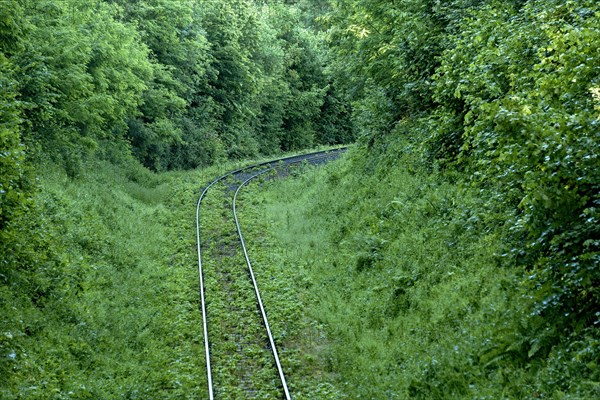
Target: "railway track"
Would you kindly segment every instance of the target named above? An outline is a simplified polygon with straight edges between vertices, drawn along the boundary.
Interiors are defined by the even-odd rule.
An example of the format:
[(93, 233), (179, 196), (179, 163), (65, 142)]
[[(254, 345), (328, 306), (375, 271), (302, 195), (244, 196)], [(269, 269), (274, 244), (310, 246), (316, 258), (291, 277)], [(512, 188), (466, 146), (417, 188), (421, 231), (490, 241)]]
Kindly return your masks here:
[(267, 311), (262, 301), (259, 287), (245, 243), (237, 215), (236, 200), (242, 188), (258, 177), (275, 178), (288, 174), (292, 166), (306, 163), (314, 165), (325, 163), (340, 156), (346, 148), (332, 150), (284, 158), (253, 165), (230, 172), (216, 179), (206, 186), (199, 197), (196, 210), (198, 264), (201, 308), (203, 319), (203, 330), (207, 375), (208, 396), (210, 400), (217, 398), (227, 399), (248, 398), (282, 398), (289, 400), (291, 396), (277, 348), (267, 317)]

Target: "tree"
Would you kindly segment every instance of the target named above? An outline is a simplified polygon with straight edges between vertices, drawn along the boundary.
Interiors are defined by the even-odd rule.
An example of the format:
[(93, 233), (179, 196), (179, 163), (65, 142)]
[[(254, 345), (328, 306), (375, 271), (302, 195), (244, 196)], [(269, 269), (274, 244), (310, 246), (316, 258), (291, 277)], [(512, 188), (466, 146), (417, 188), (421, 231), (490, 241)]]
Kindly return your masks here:
[(152, 73), (152, 67), (148, 59), (148, 50), (141, 42), (133, 26), (121, 23), (113, 18), (118, 9), (99, 1), (82, 3), (74, 0), (61, 2), (25, 2), (24, 14), (30, 28), (27, 34), (26, 51), (15, 57), (15, 62), (19, 67), (20, 97), (26, 106), (24, 114), (27, 122), (26, 140), (29, 145), (37, 148), (39, 157), (62, 158), (71, 174), (77, 174), (78, 160), (95, 149), (100, 141), (123, 136), (127, 127), (126, 122), (129, 117), (137, 113), (140, 98)]
[(597, 66), (600, 62), (598, 50), (600, 10), (595, 1), (565, 2), (548, 0), (531, 2), (521, 8), (496, 3), (476, 12), (464, 24), (453, 48), (445, 53), (439, 73), (439, 94), (445, 98), (454, 97), (464, 100), (463, 157), (474, 178), (494, 188), (500, 201), (510, 204), (519, 210), (518, 218), (512, 222), (513, 259), (529, 272), (537, 313), (544, 316), (543, 330), (550, 327), (554, 335), (575, 332), (591, 327), (598, 312), (600, 274), (597, 211), (600, 180), (598, 173), (600, 140), (597, 134), (598, 121), (594, 93), (599, 84)]
[(14, 234), (11, 223), (27, 210), (31, 189), (25, 164), (25, 149), (20, 136), (22, 103), (17, 100), (19, 86), (15, 78), (16, 74), (15, 67), (9, 58), (23, 49), (19, 34), (24, 28), (20, 23), (23, 11), (17, 1), (7, 1), (0, 11), (0, 240), (0, 249), (2, 254), (9, 255), (11, 246), (15, 244)]

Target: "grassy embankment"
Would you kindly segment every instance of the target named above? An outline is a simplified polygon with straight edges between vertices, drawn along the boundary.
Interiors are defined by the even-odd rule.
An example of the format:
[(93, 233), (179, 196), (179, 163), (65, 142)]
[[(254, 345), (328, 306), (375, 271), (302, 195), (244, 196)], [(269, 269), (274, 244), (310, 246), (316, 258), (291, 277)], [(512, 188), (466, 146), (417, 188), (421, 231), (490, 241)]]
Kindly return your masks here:
[[(259, 281), (282, 275), (291, 284), (282, 290), (265, 292), (265, 303), (276, 321), (280, 320), (278, 306), (282, 298), (295, 297), (302, 318), (314, 326), (318, 339), (308, 340), (304, 357), (312, 358), (317, 372), (335, 398), (361, 399), (414, 398), (434, 399), (461, 398), (469, 399), (526, 398), (593, 398), (599, 391), (593, 381), (594, 361), (587, 350), (576, 342), (564, 341), (544, 356), (528, 351), (527, 315), (529, 296), (522, 288), (525, 272), (504, 263), (503, 232), (510, 213), (492, 206), (458, 176), (445, 175), (418, 165), (407, 155), (400, 140), (381, 153), (356, 149), (347, 160), (311, 171), (298, 177), (249, 188), (244, 195), (254, 207), (245, 210), (243, 222), (257, 239), (250, 250), (257, 262)], [(291, 335), (302, 337), (307, 333), (291, 331)], [(268, 271), (261, 271), (261, 265), (268, 265)]]
[[(128, 157), (119, 156), (113, 162), (92, 160), (79, 171), (76, 178), (68, 177), (64, 170), (51, 163), (36, 168), (37, 186), (31, 209), (16, 222), (13, 252), (3, 255), (0, 274), (0, 398), (52, 399), (173, 398), (201, 398), (207, 394), (204, 353), (199, 308), (195, 226), (195, 208), (200, 188), (217, 176), (241, 165), (232, 163), (197, 171), (159, 174), (150, 173)], [(318, 383), (302, 377), (295, 380), (294, 388), (303, 387), (310, 393), (319, 393)], [(220, 393), (236, 393), (235, 382), (221, 381)], [(299, 312), (290, 302), (288, 321), (293, 321)], [(218, 336), (220, 327), (214, 324), (214, 334)], [(240, 279), (247, 278), (242, 270)]]
[(117, 167), (107, 162), (94, 161), (75, 179), (68, 178), (63, 171), (49, 167), (40, 170), (34, 208), (19, 222), (21, 241), (18, 251), (10, 255), (11, 269), (1, 271), (0, 304), (2, 327), (0, 334), (0, 352), (1, 398), (53, 399), (169, 398), (198, 397), (205, 393), (204, 362), (199, 325), (193, 215), (197, 188), (216, 171), (155, 175), (128, 161)]

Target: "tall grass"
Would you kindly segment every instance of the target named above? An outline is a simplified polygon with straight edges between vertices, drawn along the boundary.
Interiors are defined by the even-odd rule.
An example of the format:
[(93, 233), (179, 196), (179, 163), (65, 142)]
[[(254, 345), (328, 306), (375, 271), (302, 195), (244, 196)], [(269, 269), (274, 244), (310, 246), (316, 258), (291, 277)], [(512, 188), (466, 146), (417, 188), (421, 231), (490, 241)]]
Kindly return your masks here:
[[(396, 160), (393, 148), (379, 160), (370, 159), (358, 148), (345, 160), (291, 179), (252, 189), (259, 215), (264, 215), (270, 223), (270, 245), (262, 249), (278, 262), (279, 268), (295, 282), (295, 296), (301, 300), (303, 318), (320, 327), (324, 338), (312, 355), (322, 360), (320, 367), (339, 398), (362, 399), (420, 398), (427, 399), (470, 398), (487, 399), (548, 397), (565, 389), (547, 378), (557, 374), (556, 353), (549, 361), (530, 359), (531, 339), (527, 331), (528, 296), (522, 289), (523, 274), (503, 261), (504, 249), (502, 239), (504, 223), (511, 215), (489, 205), (486, 199), (458, 179), (418, 165), (406, 156)], [(593, 385), (581, 390), (582, 377), (558, 398), (585, 398), (594, 392)], [(570, 369), (581, 370), (581, 363), (573, 360)]]
[(83, 398), (199, 398), (204, 391), (204, 365), (196, 300), (197, 278), (192, 250), (194, 241), (192, 216), (195, 203), (195, 189), (202, 179), (199, 173), (154, 175), (132, 164), (116, 165), (94, 160), (76, 179), (70, 179), (60, 170), (47, 167), (40, 175), (34, 210), (21, 222), (23, 242), (19, 259), (3, 277), (0, 295), (0, 306), (2, 310), (1, 373), (0, 397), (38, 399)]
[[(540, 354), (544, 337), (531, 334), (530, 297), (523, 284), (525, 274), (504, 261), (504, 222), (512, 216), (492, 205), (461, 178), (416, 163), (407, 152), (398, 159), (400, 140), (374, 159), (362, 149), (355, 150), (344, 160), (319, 168), (308, 167), (284, 180), (260, 182), (243, 190), (239, 210), (247, 243), (292, 394), (295, 399), (382, 399), (405, 398), (442, 399), (552, 398), (565, 399), (594, 398), (598, 396), (597, 337), (589, 335), (555, 344), (548, 353)], [(51, 166), (40, 171), (35, 206), (15, 224), (14, 235), (20, 239), (12, 254), (3, 254), (0, 269), (0, 398), (53, 399), (174, 398), (202, 398), (206, 392), (195, 257), (194, 212), (199, 190), (215, 177), (240, 165), (228, 165), (184, 173), (153, 174), (129, 162), (94, 161), (74, 178)]]
[(38, 187), (30, 213), (14, 222), (15, 245), (10, 254), (2, 254), (0, 268), (0, 398), (52, 399), (173, 398), (201, 398), (207, 393), (199, 308), (197, 265), (195, 249), (195, 208), (200, 189), (217, 176), (239, 167), (241, 163), (230, 163), (196, 171), (153, 174), (121, 152), (109, 149), (101, 156), (108, 161), (90, 158), (75, 174), (68, 174), (57, 165), (49, 164), (37, 167)]

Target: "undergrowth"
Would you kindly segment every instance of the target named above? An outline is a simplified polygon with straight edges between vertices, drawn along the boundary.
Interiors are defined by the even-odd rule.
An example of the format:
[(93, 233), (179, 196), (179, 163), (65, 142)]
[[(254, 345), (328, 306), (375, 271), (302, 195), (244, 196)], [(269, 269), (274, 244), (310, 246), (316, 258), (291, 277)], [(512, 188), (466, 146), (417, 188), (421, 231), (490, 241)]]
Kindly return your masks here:
[(197, 398), (205, 391), (204, 366), (197, 299), (197, 273), (194, 267), (193, 207), (196, 195), (191, 186), (199, 186), (201, 178), (199, 173), (154, 175), (130, 162), (118, 166), (102, 161), (92, 161), (76, 179), (68, 178), (64, 171), (47, 166), (40, 175), (33, 208), (18, 223), (16, 251), (3, 257), (0, 273), (0, 374), (2, 378), (0, 398), (28, 399)]
[[(506, 253), (507, 223), (513, 216), (470, 186), (459, 173), (439, 172), (410, 158), (410, 149), (400, 139), (380, 149), (355, 148), (344, 160), (319, 168), (307, 167), (284, 180), (264, 180), (243, 190), (239, 207), (244, 234), (292, 395), (296, 399), (448, 399), (520, 399), (527, 398), (588, 399), (600, 397), (598, 358), (600, 340), (597, 331), (587, 330), (576, 336), (558, 336), (535, 310), (533, 296), (527, 290), (529, 273), (510, 263)], [(193, 213), (201, 186), (238, 164), (185, 173), (152, 174), (133, 163), (95, 160), (72, 178), (59, 168), (42, 168), (30, 209), (11, 224), (10, 253), (3, 254), (0, 267), (0, 398), (19, 399), (203, 398), (207, 394), (198, 297)], [(232, 383), (221, 393), (238, 393)]]
[[(3, 232), (2, 252), (0, 262), (0, 399), (172, 399), (203, 398), (208, 394), (199, 302), (194, 214), (201, 188), (216, 177), (240, 167), (242, 163), (230, 163), (196, 171), (157, 174), (149, 172), (122, 152), (108, 150), (101, 156), (81, 164), (75, 175), (51, 163), (37, 166), (35, 187), (28, 209), (11, 220), (11, 229)], [(235, 391), (236, 379), (248, 375), (241, 369), (230, 381), (223, 381), (218, 393), (225, 393), (232, 398), (246, 396)]]
[[(330, 359), (327, 351), (329, 344), (327, 333), (319, 320), (305, 310), (310, 303), (310, 299), (306, 298), (306, 290), (311, 283), (304, 269), (296, 264), (288, 251), (273, 235), (272, 219), (265, 218), (264, 210), (265, 202), (263, 191), (270, 186), (272, 176), (265, 176), (241, 191), (238, 201), (238, 212), (241, 227), (248, 249), (249, 255), (277, 348), (290, 392), (293, 398), (298, 400), (319, 399), (340, 399), (343, 393), (333, 384), (337, 380), (336, 373), (331, 368)], [(290, 176), (301, 176), (315, 170), (305, 163), (289, 170)]]
[(526, 290), (526, 274), (506, 261), (504, 237), (510, 212), (493, 205), (479, 192), (474, 190), (457, 174), (441, 173), (416, 163), (405, 148), (401, 157), (398, 147), (407, 145), (399, 141), (390, 145), (379, 159), (370, 158), (360, 147), (346, 160), (302, 175), (295, 179), (274, 182), (253, 191), (254, 201), (271, 224), (267, 250), (281, 272), (296, 282), (292, 293), (301, 300), (303, 317), (320, 327), (324, 340), (321, 347), (308, 352), (321, 362), (324, 369), (323, 381), (331, 385), (338, 398), (359, 399), (421, 398), (425, 399), (570, 398), (593, 398), (599, 394), (597, 361), (598, 337), (592, 333), (576, 338), (567, 337), (544, 354), (544, 337), (531, 327), (538, 323), (531, 313), (531, 296)]
[(213, 186), (204, 199), (200, 210), (202, 258), (210, 347), (211, 368), (215, 399), (278, 398), (282, 393), (273, 357), (267, 342), (267, 337), (257, 305), (255, 294), (238, 238), (231, 207), (233, 195), (231, 188), (232, 183), (227, 182)]

